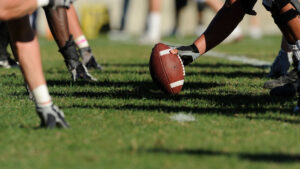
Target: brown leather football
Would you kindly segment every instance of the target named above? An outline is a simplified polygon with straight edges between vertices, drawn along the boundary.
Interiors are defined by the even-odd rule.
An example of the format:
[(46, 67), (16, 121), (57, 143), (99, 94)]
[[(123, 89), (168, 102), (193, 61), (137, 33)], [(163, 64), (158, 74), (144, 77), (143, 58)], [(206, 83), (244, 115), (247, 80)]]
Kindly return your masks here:
[(151, 75), (153, 82), (157, 84), (161, 90), (162, 89), (165, 92), (171, 94), (176, 94), (180, 93), (184, 83), (185, 70), (184, 69), (183, 63), (181, 59), (178, 55), (170, 53), (171, 48), (168, 46), (162, 43), (157, 43), (152, 50), (152, 54), (151, 54), (149, 66)]

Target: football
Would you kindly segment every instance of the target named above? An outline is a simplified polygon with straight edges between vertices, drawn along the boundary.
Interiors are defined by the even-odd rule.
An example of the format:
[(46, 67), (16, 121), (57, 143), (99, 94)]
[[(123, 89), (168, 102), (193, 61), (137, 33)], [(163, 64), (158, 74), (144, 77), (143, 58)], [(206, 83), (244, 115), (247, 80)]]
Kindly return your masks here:
[(154, 47), (151, 54), (149, 66), (150, 71), (153, 82), (157, 84), (160, 89), (169, 94), (176, 94), (180, 93), (184, 83), (184, 80), (185, 72), (183, 63), (181, 59), (178, 55), (170, 53), (171, 48), (163, 43), (159, 43), (154, 46)]

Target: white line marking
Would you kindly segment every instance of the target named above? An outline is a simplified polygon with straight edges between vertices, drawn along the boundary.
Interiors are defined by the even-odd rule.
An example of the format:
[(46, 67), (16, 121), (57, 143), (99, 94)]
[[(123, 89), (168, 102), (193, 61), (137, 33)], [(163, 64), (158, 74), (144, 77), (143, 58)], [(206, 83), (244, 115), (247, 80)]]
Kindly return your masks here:
[(229, 55), (223, 53), (212, 51), (210, 51), (205, 54), (204, 55), (204, 56), (208, 56), (218, 58), (228, 59), (227, 60), (239, 62), (255, 66), (263, 66), (267, 67), (271, 66), (272, 63), (267, 61), (264, 61), (252, 58), (249, 58), (245, 56)]
[(194, 116), (191, 114), (180, 113), (170, 116), (170, 119), (178, 122), (191, 122), (196, 120)]
[(180, 86), (182, 86), (184, 84), (184, 80), (180, 80), (175, 82), (174, 82), (170, 84), (170, 87), (173, 88)]

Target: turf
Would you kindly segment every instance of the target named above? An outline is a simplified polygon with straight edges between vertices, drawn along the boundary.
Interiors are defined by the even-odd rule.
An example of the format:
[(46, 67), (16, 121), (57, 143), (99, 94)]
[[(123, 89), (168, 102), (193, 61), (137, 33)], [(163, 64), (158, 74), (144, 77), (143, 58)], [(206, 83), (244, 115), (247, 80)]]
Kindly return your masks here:
[[(40, 39), (43, 58), (44, 71), (53, 100), (65, 113), (68, 121), (72, 127), (66, 130), (50, 130), (38, 129), (39, 120), (35, 113), (33, 104), (28, 98), (19, 69), (0, 69), (0, 169), (20, 168), (25, 169), (51, 169), (55, 168), (72, 169), (92, 169), (96, 168), (109, 169), (156, 169), (160, 168), (169, 169), (197, 169), (201, 168), (212, 169), (240, 169), (247, 168), (251, 169), (300, 168), (300, 117), (291, 113), (298, 98), (276, 98), (269, 96), (269, 91), (261, 87), (266, 80), (268, 69), (206, 56), (200, 58), (190, 66), (186, 67), (187, 74), (183, 91), (178, 95), (170, 96), (163, 93), (152, 83), (148, 68), (148, 64), (151, 47), (110, 41), (105, 37), (89, 41), (96, 56), (104, 67), (104, 71), (90, 71), (99, 81), (87, 83), (83, 82), (71, 83), (70, 78), (62, 59), (58, 52), (54, 42)], [(222, 45), (213, 50), (225, 53), (246, 56), (271, 62), (279, 49), (280, 37), (271, 36), (258, 40), (246, 39), (237, 44)], [(181, 123), (170, 119), (171, 115), (182, 113), (192, 114), (196, 120), (192, 122)], [(169, 38), (164, 41), (189, 43), (193, 41), (194, 37), (182, 39)]]

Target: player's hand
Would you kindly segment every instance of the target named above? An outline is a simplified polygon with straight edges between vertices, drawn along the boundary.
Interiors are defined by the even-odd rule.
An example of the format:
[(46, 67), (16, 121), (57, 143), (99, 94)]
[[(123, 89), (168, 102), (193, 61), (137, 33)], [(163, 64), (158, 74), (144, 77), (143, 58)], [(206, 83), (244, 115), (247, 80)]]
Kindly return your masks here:
[(69, 8), (70, 6), (75, 0), (50, 0), (50, 2), (48, 6), (48, 7), (55, 8), (60, 7)]
[(172, 54), (178, 54), (182, 60), (184, 65), (187, 65), (191, 63), (200, 56), (200, 54), (196, 46), (195, 45), (191, 45), (189, 46), (172, 47), (171, 48), (173, 49), (169, 52)]

